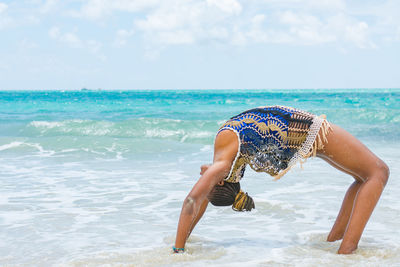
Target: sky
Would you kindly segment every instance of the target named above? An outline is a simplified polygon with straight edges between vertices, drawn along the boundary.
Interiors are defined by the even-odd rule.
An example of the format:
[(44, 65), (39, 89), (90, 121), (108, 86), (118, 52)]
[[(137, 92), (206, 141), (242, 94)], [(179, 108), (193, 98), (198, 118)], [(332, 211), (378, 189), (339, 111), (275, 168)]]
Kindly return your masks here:
[(249, 89), (324, 88), (400, 88), (400, 1), (396, 0), (217, 0), (20, 0), (10, 1), (0, 0), (0, 90), (100, 89)]

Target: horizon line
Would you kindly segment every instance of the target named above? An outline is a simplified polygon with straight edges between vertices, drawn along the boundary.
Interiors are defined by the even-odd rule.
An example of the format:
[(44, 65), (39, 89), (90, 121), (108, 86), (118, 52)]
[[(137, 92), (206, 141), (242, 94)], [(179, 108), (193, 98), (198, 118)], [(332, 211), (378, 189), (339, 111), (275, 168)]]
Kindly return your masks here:
[(231, 90), (238, 91), (255, 90), (259, 91), (266, 90), (400, 90), (400, 87), (359, 87), (361, 88), (353, 87), (348, 87), (328, 88), (322, 87), (324, 88), (134, 88), (130, 89), (124, 88), (119, 89), (115, 88), (88, 88), (84, 87), (80, 89), (72, 88), (74, 89), (60, 89), (62, 88), (56, 89), (28, 89), (24, 88), (22, 89), (0, 89), (0, 92), (15, 91), (61, 91), (59, 92), (66, 91), (83, 91), (81, 92), (88, 91), (222, 91)]

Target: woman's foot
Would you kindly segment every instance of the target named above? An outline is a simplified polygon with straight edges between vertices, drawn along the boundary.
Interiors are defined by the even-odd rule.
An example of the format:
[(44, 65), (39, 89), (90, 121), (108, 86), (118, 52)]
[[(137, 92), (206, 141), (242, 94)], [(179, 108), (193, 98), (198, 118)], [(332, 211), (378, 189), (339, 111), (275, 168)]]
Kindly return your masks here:
[(352, 254), (356, 249), (357, 251), (357, 245), (343, 245), (343, 242), (338, 251), (338, 254)]
[(327, 238), (327, 242), (334, 242), (338, 240), (341, 240), (343, 238), (343, 234), (334, 234), (330, 233)]

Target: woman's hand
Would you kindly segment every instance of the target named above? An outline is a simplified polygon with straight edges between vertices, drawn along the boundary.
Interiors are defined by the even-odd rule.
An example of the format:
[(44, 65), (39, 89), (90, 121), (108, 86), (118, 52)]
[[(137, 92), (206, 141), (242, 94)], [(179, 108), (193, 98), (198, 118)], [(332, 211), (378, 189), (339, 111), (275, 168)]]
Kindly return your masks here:
[(205, 164), (201, 166), (200, 169), (200, 175), (203, 175), (207, 169), (212, 165), (210, 164)]

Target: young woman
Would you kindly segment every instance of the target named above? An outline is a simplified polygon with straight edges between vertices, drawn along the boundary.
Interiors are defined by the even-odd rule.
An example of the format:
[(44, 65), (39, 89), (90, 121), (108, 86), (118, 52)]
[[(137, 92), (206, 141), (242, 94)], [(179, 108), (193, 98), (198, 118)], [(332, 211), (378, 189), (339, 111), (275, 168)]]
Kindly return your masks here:
[(328, 236), (327, 241), (343, 240), (338, 251), (339, 254), (349, 254), (356, 250), (362, 233), (369, 218), (388, 180), (389, 172), (387, 165), (351, 134), (322, 118), (307, 112), (288, 107), (278, 106), (271, 106), (252, 109), (231, 118), (220, 128), (215, 139), (213, 164), (201, 166), (201, 176), (184, 201), (179, 220), (175, 244), (173, 252), (183, 252), (186, 241), (193, 229), (204, 213), (209, 201), (216, 206), (224, 206), (231, 205), (234, 210), (241, 211), (254, 209), (254, 203), (251, 197), (241, 191), (239, 182), (243, 175), (247, 165), (257, 172), (265, 172), (279, 180), (297, 162), (312, 156), (320, 157), (336, 168), (352, 176), (355, 180), (350, 186), (345, 196), (338, 216)]

